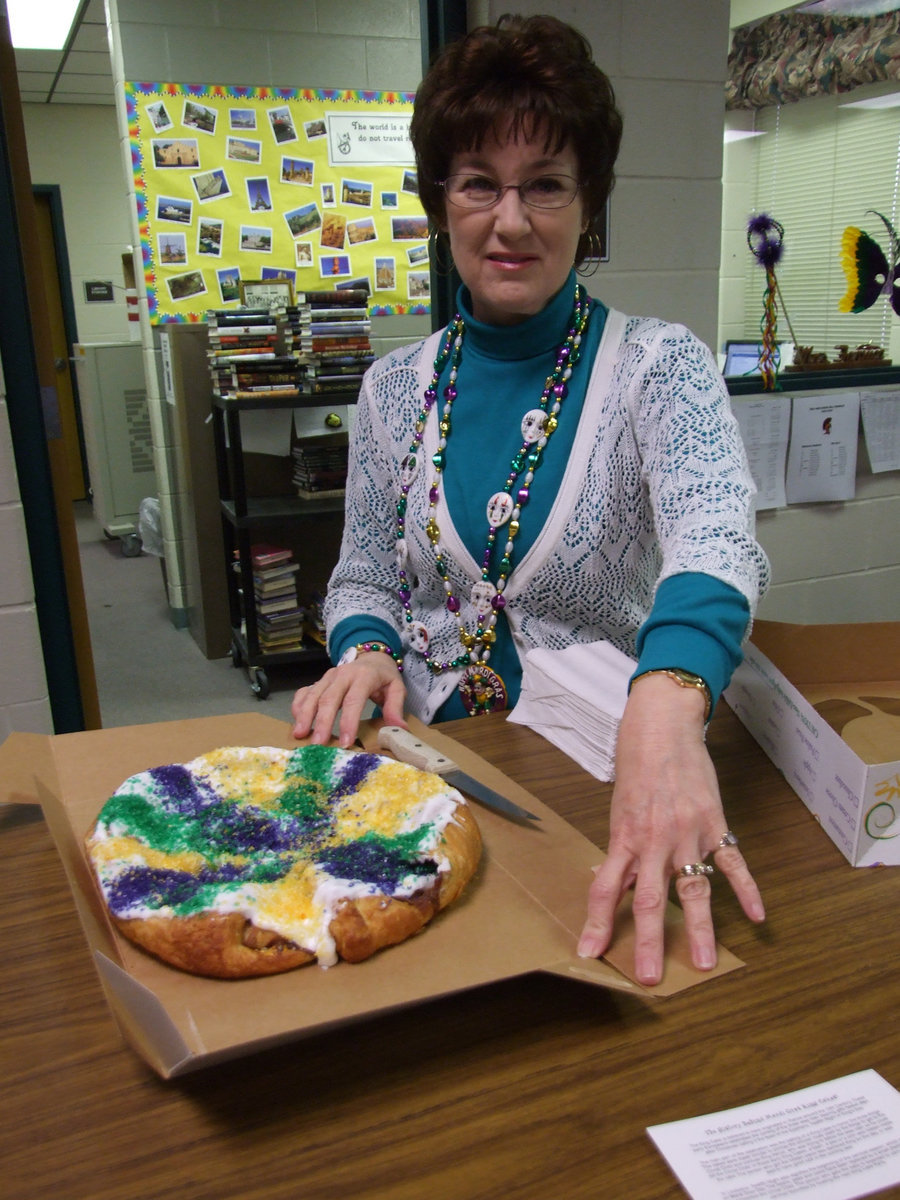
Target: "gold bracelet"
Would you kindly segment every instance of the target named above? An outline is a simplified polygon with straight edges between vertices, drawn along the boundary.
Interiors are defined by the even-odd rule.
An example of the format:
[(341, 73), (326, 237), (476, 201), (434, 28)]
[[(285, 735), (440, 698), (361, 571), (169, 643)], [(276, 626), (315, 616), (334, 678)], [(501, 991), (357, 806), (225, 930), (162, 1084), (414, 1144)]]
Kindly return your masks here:
[(709, 686), (702, 677), (679, 668), (659, 668), (649, 670), (636, 677), (634, 681), (652, 675), (665, 675), (671, 678), (682, 687), (695, 689), (701, 692), (705, 699), (704, 725), (709, 722), (712, 708), (712, 695)]

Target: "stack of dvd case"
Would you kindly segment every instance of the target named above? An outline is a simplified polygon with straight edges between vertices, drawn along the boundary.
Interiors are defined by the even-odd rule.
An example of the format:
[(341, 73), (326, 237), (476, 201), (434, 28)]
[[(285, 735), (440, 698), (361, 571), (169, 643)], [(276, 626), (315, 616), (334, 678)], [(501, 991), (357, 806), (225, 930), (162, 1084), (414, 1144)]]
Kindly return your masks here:
[(342, 496), (345, 492), (348, 463), (348, 439), (346, 434), (335, 434), (303, 439), (295, 444), (292, 450), (293, 468), (293, 482), (299, 496), (306, 498), (325, 498)]
[(290, 549), (270, 544), (256, 544), (251, 547), (251, 559), (253, 570), (254, 602), (256, 611), (259, 646), (262, 652), (282, 652), (302, 649), (305, 612), (298, 602), (297, 575), (299, 567)]
[(298, 293), (295, 304), (284, 309), (285, 331), (285, 349), (298, 357), (298, 387), (301, 395), (310, 395), (357, 391), (365, 371), (375, 358), (370, 341), (371, 322), (368, 313), (366, 291), (359, 289), (336, 289)]
[(212, 310), (207, 314), (208, 334), (208, 359), (214, 394), (221, 397), (263, 400), (272, 396), (299, 396), (297, 361), (293, 354), (285, 353), (282, 324), (276, 311), (267, 308), (234, 310)]

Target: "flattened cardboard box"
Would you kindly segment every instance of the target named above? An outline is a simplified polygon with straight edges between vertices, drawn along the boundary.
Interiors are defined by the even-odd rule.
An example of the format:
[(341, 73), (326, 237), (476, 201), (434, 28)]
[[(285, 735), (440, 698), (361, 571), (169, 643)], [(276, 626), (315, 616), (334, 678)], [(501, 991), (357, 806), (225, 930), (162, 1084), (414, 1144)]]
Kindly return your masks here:
[[(699, 973), (690, 964), (680, 909), (669, 905), (666, 972), (661, 986), (647, 990), (629, 978), (634, 950), (629, 913), (623, 913), (622, 930), (606, 961), (583, 960), (574, 956), (591, 870), (604, 855), (562, 818), (473, 753), (433, 729), (416, 724), (416, 731), (469, 772), (543, 818), (538, 822), (515, 822), (473, 804), (484, 842), (483, 862), (463, 897), (426, 927), (423, 933), (360, 964), (341, 963), (326, 970), (314, 965), (262, 979), (223, 981), (194, 977), (159, 962), (123, 939), (107, 919), (84, 854), (83, 839), (105, 801), (126, 778), (152, 766), (186, 760), (228, 744), (296, 747), (285, 722), (256, 713), (45, 737), (33, 734), (13, 734), (0, 747), (1, 800), (41, 804), (64, 865), (87, 939), (109, 1003), (127, 1041), (161, 1076), (170, 1077), (373, 1015), (514, 976), (542, 970), (649, 997), (668, 995), (743, 965), (722, 946), (715, 972)], [(367, 748), (376, 751), (377, 725), (367, 724), (362, 733)]]
[(756, 624), (743, 661), (724, 698), (853, 866), (900, 865), (900, 622), (804, 626), (762, 621)]

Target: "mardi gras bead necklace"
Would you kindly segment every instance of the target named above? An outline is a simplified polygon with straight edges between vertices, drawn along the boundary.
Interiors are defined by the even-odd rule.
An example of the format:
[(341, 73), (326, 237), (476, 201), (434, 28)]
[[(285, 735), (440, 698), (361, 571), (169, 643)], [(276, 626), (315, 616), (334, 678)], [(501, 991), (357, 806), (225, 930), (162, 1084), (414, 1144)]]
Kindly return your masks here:
[[(457, 394), (456, 381), (462, 357), (465, 324), (458, 312), (450, 324), (435, 361), (432, 379), (424, 393), (422, 409), (416, 421), (409, 450), (401, 466), (401, 482), (397, 508), (396, 549), (399, 579), (399, 594), (413, 649), (422, 655), (435, 675), (465, 667), (459, 686), (465, 706), (472, 715), (506, 707), (506, 690), (499, 675), (486, 665), (496, 638), (496, 623), (506, 604), (504, 592), (513, 567), (514, 543), (519, 530), (521, 509), (527, 504), (535, 474), (545, 448), (558, 424), (560, 408), (568, 392), (568, 382), (579, 358), (583, 336), (590, 314), (590, 301), (584, 289), (576, 284), (573, 310), (567, 335), (556, 354), (554, 370), (547, 378), (537, 407), (528, 410), (521, 419), (522, 446), (513, 457), (502, 489), (492, 494), (487, 503), (488, 532), (481, 562), (481, 576), (472, 589), (470, 600), (477, 616), (475, 631), (468, 630), (462, 616), (462, 601), (453, 591), (436, 516), (451, 429), (452, 406)], [(407, 573), (406, 515), (410, 488), (419, 469), (427, 420), (438, 398), (438, 382), (449, 361), (448, 379), (442, 393), (438, 447), (432, 458), (434, 473), (428, 494), (429, 506), (425, 531), (434, 552), (436, 570), (443, 583), (446, 609), (457, 619), (461, 651), (455, 658), (443, 660), (430, 654), (428, 630), (414, 619), (411, 601), (412, 590)], [(490, 579), (491, 563), (498, 537), (505, 526), (505, 536), (496, 581)]]

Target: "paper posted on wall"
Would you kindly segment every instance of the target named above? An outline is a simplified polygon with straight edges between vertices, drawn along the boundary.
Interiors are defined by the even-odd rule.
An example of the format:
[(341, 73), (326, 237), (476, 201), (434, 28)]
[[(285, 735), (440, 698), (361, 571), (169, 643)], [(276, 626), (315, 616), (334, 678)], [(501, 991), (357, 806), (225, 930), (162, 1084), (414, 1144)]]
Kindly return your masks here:
[(508, 716), (510, 721), (528, 726), (562, 750), (587, 771), (603, 782), (613, 780), (615, 771), (615, 750), (619, 725), (627, 699), (628, 683), (637, 665), (634, 660), (605, 641), (573, 645), (561, 651), (554, 651), (541, 647), (529, 651), (526, 657), (519, 701)]

